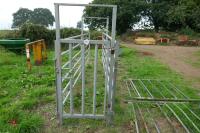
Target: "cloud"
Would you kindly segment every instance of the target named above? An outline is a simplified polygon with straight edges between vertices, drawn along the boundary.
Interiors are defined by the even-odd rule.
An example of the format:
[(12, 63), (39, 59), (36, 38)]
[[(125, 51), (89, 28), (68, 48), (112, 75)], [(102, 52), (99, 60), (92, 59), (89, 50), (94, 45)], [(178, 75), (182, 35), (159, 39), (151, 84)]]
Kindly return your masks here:
[[(13, 17), (12, 14), (18, 10), (20, 8), (27, 8), (32, 10), (35, 8), (46, 8), (50, 9), (54, 16), (54, 3), (77, 3), (86, 4), (92, 1), (93, 0), (4, 0), (6, 1), (1, 1), (0, 8), (0, 29), (9, 29), (11, 26)], [(61, 7), (60, 12), (60, 18), (61, 26), (76, 27), (76, 23), (80, 20), (83, 12), (84, 7)]]

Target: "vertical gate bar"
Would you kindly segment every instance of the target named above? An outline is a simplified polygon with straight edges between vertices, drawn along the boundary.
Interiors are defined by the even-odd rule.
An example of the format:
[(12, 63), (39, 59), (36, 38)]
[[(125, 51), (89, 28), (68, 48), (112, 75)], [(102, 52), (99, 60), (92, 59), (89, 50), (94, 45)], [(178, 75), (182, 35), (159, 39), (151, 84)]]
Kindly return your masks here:
[(72, 71), (72, 44), (69, 44), (69, 61), (70, 75), (70, 82), (69, 80), (70, 84), (70, 114), (73, 114), (73, 91), (72, 93), (73, 87), (73, 81), (72, 77), (73, 79), (72, 73), (71, 69)]
[[(81, 66), (82, 80), (82, 104), (81, 111), (82, 115), (84, 115), (84, 111), (85, 97), (84, 98), (85, 94), (85, 47), (84, 43), (82, 44), (81, 45), (81, 59), (82, 57), (81, 62)], [(82, 16), (82, 20), (81, 33), (81, 39), (84, 40), (83, 33), (83, 32), (84, 26), (83, 28), (84, 24), (83, 26), (84, 20)]]
[(96, 114), (96, 93), (97, 79), (97, 72), (98, 58), (98, 46), (96, 43), (95, 48), (95, 55), (94, 68), (94, 86), (93, 99), (93, 114)]
[(109, 78), (109, 84), (108, 99), (108, 123), (110, 124), (112, 123), (113, 115), (113, 105), (112, 101), (114, 100), (113, 93), (113, 85), (114, 71), (113, 72), (114, 64), (114, 54), (113, 54), (111, 49), (109, 49), (109, 56), (108, 56), (110, 59), (110, 66), (108, 64), (108, 67), (110, 67), (110, 71), (109, 76), (108, 74)]
[(106, 115), (107, 111), (106, 113), (106, 109), (107, 105), (106, 107), (107, 99), (107, 83), (105, 78), (105, 86), (104, 99), (104, 115)]
[[(90, 43), (89, 44), (88, 43), (89, 47), (88, 51), (89, 49), (88, 53), (89, 51), (88, 56), (88, 60), (89, 62), (91, 53), (90, 48)], [(90, 41), (90, 31), (88, 34), (89, 39)]]
[(111, 42), (112, 41), (111, 45), (113, 48), (115, 41), (116, 30), (116, 26), (117, 12), (117, 6), (116, 6), (114, 7), (113, 8), (112, 21), (112, 38)]
[[(132, 107), (135, 117), (134, 122), (135, 122), (136, 132), (137, 133), (139, 133), (139, 129), (137, 116), (134, 105), (135, 104), (131, 103)], [(127, 82), (129, 81), (126, 81), (126, 85), (128, 89), (128, 94), (129, 92), (130, 97), (132, 97), (131, 91), (129, 87)], [(131, 84), (130, 82), (129, 84)]]
[(114, 98), (113, 95), (113, 79), (114, 73), (113, 75), (114, 71), (113, 72), (114, 64), (114, 54), (112, 50), (113, 50), (115, 43), (116, 26), (117, 10), (117, 6), (115, 6), (113, 7), (112, 20), (112, 37), (111, 44), (109, 52), (109, 56), (108, 56), (110, 59), (110, 64), (109, 68), (110, 66), (109, 82), (109, 86), (108, 101), (109, 108), (108, 111), (108, 119), (107, 119), (109, 124), (111, 124), (113, 117), (112, 119), (113, 115), (113, 108), (112, 99)]
[[(106, 64), (106, 60), (105, 62), (106, 58), (105, 60), (106, 57), (104, 55), (105, 50), (104, 47), (105, 44), (103, 42), (102, 53), (102, 59), (105, 73), (105, 86), (104, 99), (104, 117), (106, 115), (107, 111), (106, 112), (107, 102), (107, 75)], [(102, 40), (103, 38), (103, 33), (102, 35)]]
[(61, 87), (62, 89), (61, 69), (61, 59), (60, 54), (61, 56), (60, 41), (60, 26), (59, 9), (59, 5), (55, 5), (55, 14), (56, 30), (56, 35), (55, 48), (56, 68), (56, 86), (57, 102), (57, 115), (59, 122), (60, 125), (62, 125), (63, 121), (63, 111), (62, 96), (62, 92)]
[(112, 98), (113, 96), (112, 102), (113, 106), (115, 103), (115, 97), (114, 99), (116, 91), (116, 87), (117, 73), (117, 64), (118, 66), (117, 62), (119, 54), (119, 44), (117, 41), (116, 43), (114, 57), (114, 71), (113, 84), (113, 94)]
[[(107, 29), (106, 33), (108, 36), (109, 32), (109, 17), (107, 17), (106, 22), (106, 31)], [(106, 39), (107, 41), (107, 36)]]
[[(112, 81), (111, 83), (112, 75), (112, 70), (111, 72), (112, 68), (112, 62), (110, 61), (108, 61), (108, 64), (110, 62), (110, 65), (107, 64), (108, 68), (108, 71), (110, 68), (110, 72), (108, 76), (107, 74), (108, 78), (109, 76), (108, 81), (109, 86), (108, 90), (109, 88), (108, 93), (108, 98), (109, 106), (111, 106), (110, 103), (111, 105), (110, 101), (111, 103), (111, 95)], [(108, 60), (111, 58), (111, 49), (109, 49), (109, 52), (107, 56)]]

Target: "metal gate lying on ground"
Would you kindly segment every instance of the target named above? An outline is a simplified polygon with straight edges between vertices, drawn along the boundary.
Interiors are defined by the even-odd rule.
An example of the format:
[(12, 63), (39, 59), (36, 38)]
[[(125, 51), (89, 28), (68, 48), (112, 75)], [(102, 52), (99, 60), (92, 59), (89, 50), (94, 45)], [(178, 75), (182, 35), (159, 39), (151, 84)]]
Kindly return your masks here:
[[(112, 120), (113, 114), (114, 99), (116, 82), (116, 69), (118, 53), (118, 49), (119, 45), (115, 39), (116, 25), (116, 20), (117, 6), (113, 5), (82, 4), (74, 4), (56, 3), (55, 6), (56, 32), (55, 51), (56, 61), (55, 59), (56, 69), (56, 79), (57, 101), (57, 114), (60, 124), (62, 124), (64, 118), (85, 118), (102, 119), (106, 119), (109, 124)], [(83, 20), (82, 23), (82, 30), (81, 35), (71, 37), (67, 38), (61, 39), (60, 34), (60, 20), (59, 7), (62, 6), (84, 6), (113, 8), (112, 21), (112, 29), (111, 36), (108, 35), (108, 33), (102, 33), (102, 40), (90, 40), (90, 33), (85, 33), (83, 30)], [(105, 81), (104, 86), (104, 94), (100, 93), (101, 97), (105, 97), (100, 101), (100, 107), (98, 107), (99, 111), (97, 111), (97, 95), (99, 88), (97, 87), (97, 83), (98, 67), (100, 67), (98, 63), (98, 57), (99, 51), (103, 52), (102, 53), (102, 65), (104, 72)], [(94, 61), (92, 65), (94, 68), (92, 75), (94, 75), (89, 83), (92, 84), (93, 88), (88, 90), (86, 87), (86, 82), (87, 75), (86, 71), (88, 70), (87, 65), (90, 61), (92, 56), (94, 57)], [(86, 95), (88, 91), (93, 94), (89, 96), (91, 100), (92, 98), (92, 103), (86, 102)], [(67, 45), (68, 49), (63, 51), (61, 45)], [(89, 103), (92, 107), (92, 109), (88, 111), (87, 107)], [(107, 32), (108, 30), (108, 20), (107, 22)], [(99, 50), (99, 45), (103, 48)], [(95, 48), (92, 53), (91, 48)], [(91, 70), (92, 66), (88, 69)], [(81, 109), (77, 109), (78, 106)], [(94, 55), (90, 54), (94, 53)]]
[(135, 128), (134, 129), (136, 133), (143, 132), (148, 132), (146, 133), (156, 132), (158, 133), (163, 132), (170, 133), (168, 132), (183, 133), (189, 133), (191, 132), (196, 133), (200, 133), (200, 124), (199, 107), (200, 99), (192, 99), (182, 92), (180, 88), (173, 84), (173, 82), (165, 80), (135, 79), (130, 79), (125, 81), (129, 94), (129, 99), (125, 101), (128, 102), (130, 106), (131, 114), (133, 114)]

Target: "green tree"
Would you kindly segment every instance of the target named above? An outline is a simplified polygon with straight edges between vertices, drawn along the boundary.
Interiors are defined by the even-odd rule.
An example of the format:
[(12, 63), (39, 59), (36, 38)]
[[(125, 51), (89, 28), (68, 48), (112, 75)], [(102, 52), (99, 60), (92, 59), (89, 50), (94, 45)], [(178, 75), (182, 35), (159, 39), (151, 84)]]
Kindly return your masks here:
[(155, 31), (159, 31), (160, 28), (167, 30), (173, 31), (180, 30), (180, 29), (188, 27), (194, 30), (199, 31), (200, 31), (200, 1), (198, 0), (149, 0), (149, 2), (146, 2), (143, 6), (142, 16), (146, 16), (148, 17), (150, 22), (152, 23), (155, 29)]
[(24, 24), (25, 22), (30, 21), (32, 13), (32, 11), (26, 8), (20, 8), (17, 12), (13, 14), (13, 22), (12, 27), (18, 27)]
[(81, 29), (82, 25), (82, 23), (83, 22), (79, 21), (77, 23), (77, 28), (80, 29)]
[(38, 24), (43, 25), (48, 27), (50, 24), (52, 27), (55, 20), (54, 17), (49, 9), (43, 8), (38, 8), (34, 9), (34, 10), (31, 17), (31, 22), (35, 24)]
[[(139, 22), (141, 18), (140, 12), (142, 11), (141, 4), (142, 6), (143, 1), (139, 0), (99, 0), (93, 0), (92, 3), (93, 4), (111, 4), (116, 5), (118, 6), (117, 21), (117, 32), (120, 34), (125, 32), (129, 29), (132, 29), (134, 24), (137, 22)], [(84, 11), (84, 16), (91, 17), (107, 17), (107, 15), (110, 19), (109, 26), (111, 29), (112, 19), (112, 9), (110, 8), (104, 8), (90, 7), (86, 7)], [(87, 26), (91, 29), (101, 28), (105, 26), (105, 24), (104, 20), (101, 20), (94, 19), (90, 20), (86, 20), (85, 23), (86, 23), (90, 26)]]
[(172, 6), (168, 12), (168, 23), (170, 28), (173, 29), (179, 29), (188, 27), (196, 31), (200, 31), (200, 1), (198, 0), (179, 0), (177, 4)]
[(157, 33), (161, 27), (162, 28), (167, 29), (168, 27), (168, 13), (167, 15), (168, 11), (172, 8), (171, 7), (177, 3), (177, 0), (142, 0), (144, 1), (142, 6), (143, 12), (142, 10), (141, 15), (144, 17), (148, 17), (150, 22), (154, 28)]
[[(161, 29), (173, 31), (179, 30), (183, 28), (188, 27), (196, 31), (200, 31), (200, 0), (122, 0), (93, 0), (92, 3), (95, 4), (113, 4), (118, 6), (117, 23), (117, 30), (119, 34), (126, 32), (128, 29), (132, 29), (134, 24), (138, 22), (143, 18), (147, 18), (150, 23), (154, 28), (157, 33), (160, 29)], [(106, 8), (87, 7), (84, 11), (84, 15), (87, 16), (105, 17), (109, 16), (110, 20), (110, 28), (111, 26), (111, 20), (112, 10), (107, 8)], [(86, 20), (86, 22), (89, 26), (90, 29), (94, 29), (101, 28), (106, 25), (105, 24), (103, 20)]]
[(54, 20), (55, 21), (54, 17), (49, 9), (43, 8), (37, 8), (33, 10), (35, 11), (32, 11), (28, 9), (24, 8), (20, 8), (17, 12), (13, 14), (13, 23), (12, 27), (20, 27), (27, 22), (35, 24), (39, 24), (48, 27), (46, 26), (53, 25)]

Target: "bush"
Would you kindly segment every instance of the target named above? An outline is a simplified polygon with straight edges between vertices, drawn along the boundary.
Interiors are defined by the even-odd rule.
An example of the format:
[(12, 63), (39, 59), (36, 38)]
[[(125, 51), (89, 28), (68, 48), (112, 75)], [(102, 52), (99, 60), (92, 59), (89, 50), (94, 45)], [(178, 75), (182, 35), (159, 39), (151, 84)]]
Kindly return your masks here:
[(21, 37), (28, 38), (31, 40), (29, 41), (35, 41), (41, 39), (45, 39), (45, 41), (49, 41), (48, 42), (53, 40), (54, 39), (50, 37), (52, 36), (49, 36), (50, 33), (48, 29), (45, 27), (41, 25), (29, 23), (24, 24), (20, 29), (19, 32)]
[(61, 33), (61, 38), (66, 38), (72, 36), (80, 35), (81, 34), (81, 30), (80, 29), (72, 28), (63, 28), (62, 30), (61, 28), (60, 35)]
[(100, 31), (90, 31), (90, 38), (93, 40), (98, 40), (98, 37), (103, 35), (102, 34)]
[[(53, 30), (48, 29), (45, 27), (41, 25), (29, 23), (26, 23), (18, 30), (0, 31), (0, 39), (7, 38), (27, 38), (31, 40), (29, 41), (34, 41), (42, 39), (44, 39), (48, 47), (50, 47), (54, 46), (54, 41), (56, 38), (56, 33), (55, 29)], [(66, 38), (72, 36), (80, 35), (81, 34), (81, 30), (76, 28), (64, 28), (60, 30), (61, 38)], [(91, 34), (91, 38), (95, 39), (100, 35), (102, 35), (97, 31), (92, 31)]]
[[(21, 36), (21, 37), (28, 38), (32, 41), (35, 41), (41, 39), (45, 39), (45, 43), (46, 42), (48, 46), (53, 46), (54, 44), (54, 40), (56, 39), (55, 35), (56, 34), (55, 32), (57, 31), (53, 30), (50, 30), (45, 27), (41, 25), (35, 24), (27, 23), (25, 24), (21, 27), (19, 31)], [(71, 36), (80, 35), (81, 33), (82, 32), (78, 29), (72, 28), (64, 28), (60, 30), (61, 38), (66, 38)]]
[(181, 29), (179, 33), (184, 35), (193, 36), (196, 34), (194, 30), (188, 27)]

